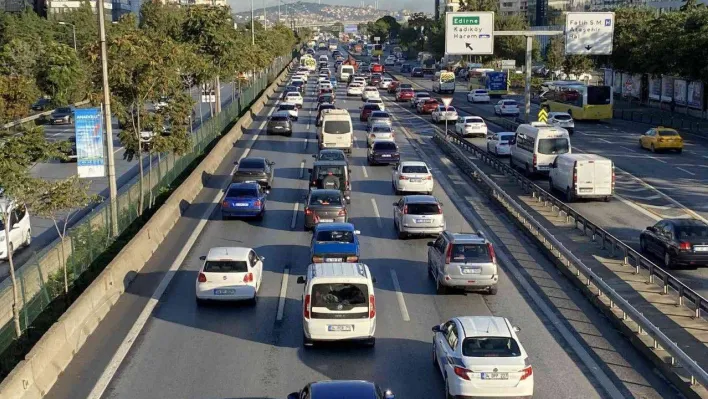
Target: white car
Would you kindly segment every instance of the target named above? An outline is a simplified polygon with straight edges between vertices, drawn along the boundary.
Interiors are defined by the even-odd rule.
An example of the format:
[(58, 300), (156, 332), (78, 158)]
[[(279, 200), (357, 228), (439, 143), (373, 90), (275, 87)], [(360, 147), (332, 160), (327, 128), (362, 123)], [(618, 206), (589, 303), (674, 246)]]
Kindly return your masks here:
[(291, 120), (297, 121), (299, 118), (299, 112), (298, 108), (295, 104), (291, 103), (281, 103), (278, 107), (278, 108), (276, 112), (283, 112), (287, 113)]
[(290, 83), (291, 84), (294, 82), (300, 82), (307, 83), (307, 79), (300, 75), (295, 75), (291, 78)]
[(433, 348), (434, 362), (445, 380), (446, 398), (467, 397), (522, 397), (529, 398), (533, 395), (534, 387), (533, 370), (525, 350), (519, 341), (516, 333), (520, 329), (512, 326), (507, 318), (491, 316), (463, 316), (453, 318), (442, 324), (433, 327)]
[(487, 141), (487, 151), (494, 154), (498, 156), (505, 155), (510, 155), (510, 141), (515, 137), (515, 132), (498, 132), (492, 134), (488, 136)]
[(378, 105), (380, 110), (383, 111), (385, 111), (385, 105), (383, 100), (379, 98), (369, 98), (365, 101), (364, 105), (369, 104), (374, 104)]
[(370, 147), (375, 140), (388, 140), (395, 141), (395, 135), (394, 130), (392, 126), (387, 124), (375, 124), (370, 127), (367, 131), (367, 146)]
[(403, 161), (393, 168), (392, 178), (392, 182), (396, 195), (400, 195), (406, 192), (422, 192), (431, 195), (434, 187), (434, 180), (429, 168), (426, 163), (418, 161)]
[(483, 89), (475, 89), (470, 91), (467, 95), (467, 101), (474, 103), (490, 103), (490, 97), (488, 91)]
[(354, 77), (351, 83), (352, 85), (356, 83), (364, 85), (366, 85), (366, 78), (362, 77)]
[(396, 61), (396, 58), (394, 57), (389, 57), (385, 60), (384, 65), (387, 66), (394, 66)]
[(353, 96), (362, 95), (364, 90), (364, 85), (360, 83), (353, 83), (348, 87), (347, 91), (347, 95), (349, 96)]
[(373, 86), (368, 86), (366, 87), (365, 87), (361, 95), (361, 97), (362, 101), (366, 101), (370, 99), (377, 99), (381, 97), (377, 88)]
[(319, 91), (320, 90), (327, 89), (333, 89), (333, 84), (332, 86), (331, 82), (327, 81), (328, 82), (320, 82), (318, 86)]
[[(0, 209), (9, 208), (12, 215), (10, 219), (12, 224), (9, 226), (9, 242), (14, 254), (21, 247), (26, 247), (30, 245), (32, 240), (30, 218), (29, 213), (25, 207), (21, 206), (10, 200), (4, 197), (0, 197)], [(8, 259), (8, 237), (5, 236), (5, 229), (0, 227), (0, 259)], [(0, 193), (2, 193), (1, 188)]]
[(547, 123), (567, 130), (569, 134), (572, 134), (574, 130), (574, 121), (572, 117), (569, 113), (565, 112), (549, 112), (548, 115)]
[(223, 301), (248, 300), (255, 304), (262, 279), (264, 257), (258, 256), (253, 249), (242, 247), (217, 247), (210, 249), (207, 255), (201, 258), (204, 262), (199, 270), (196, 282), (196, 297), (198, 305), (208, 300)]
[(378, 85), (379, 89), (388, 89), (391, 84), (393, 81), (393, 79), (384, 77)]
[(294, 104), (298, 107), (301, 108), (303, 105), (303, 99), (302, 95), (298, 92), (288, 92), (285, 97), (284, 102), (286, 103), (290, 103)]
[(432, 98), (429, 93), (425, 92), (416, 92), (411, 100), (411, 108), (416, 108), (419, 102), (424, 102), (427, 100)]
[(488, 130), (487, 126), (485, 122), (481, 117), (475, 116), (465, 116), (459, 118), (455, 126), (455, 132), (460, 135), (465, 136), (475, 136), (486, 137)]
[(318, 78), (318, 84), (320, 84), (324, 82), (329, 82), (329, 78), (326, 76), (320, 75)]
[(299, 67), (296, 73), (298, 74), (302, 74), (306, 76), (309, 76), (310, 70), (306, 67)]
[(512, 100), (501, 100), (496, 104), (494, 105), (494, 109), (495, 115), (503, 116), (508, 115), (514, 116), (518, 117), (520, 112), (517, 101)]
[(445, 121), (451, 121), (456, 122), (459, 117), (457, 112), (455, 108), (451, 106), (445, 107), (444, 105), (440, 105), (432, 112), (431, 117), (433, 122), (438, 123)]

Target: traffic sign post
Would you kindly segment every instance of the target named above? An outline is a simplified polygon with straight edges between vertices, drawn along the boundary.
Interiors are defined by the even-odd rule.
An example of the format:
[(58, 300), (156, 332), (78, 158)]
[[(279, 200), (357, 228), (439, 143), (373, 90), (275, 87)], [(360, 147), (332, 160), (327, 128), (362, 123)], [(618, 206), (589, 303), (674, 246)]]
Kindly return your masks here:
[(614, 18), (615, 16), (613, 12), (566, 12), (565, 37), (565, 54), (590, 55), (608, 55), (612, 53), (614, 28)]
[(494, 12), (447, 12), (446, 17), (445, 42), (445, 53), (451, 55), (492, 55), (494, 52)]
[[(453, 99), (453, 97), (441, 97), (441, 99), (445, 107), (445, 111), (447, 111), (447, 109), (450, 105)], [(447, 139), (448, 131), (448, 119), (446, 116), (445, 123), (445, 136)]]

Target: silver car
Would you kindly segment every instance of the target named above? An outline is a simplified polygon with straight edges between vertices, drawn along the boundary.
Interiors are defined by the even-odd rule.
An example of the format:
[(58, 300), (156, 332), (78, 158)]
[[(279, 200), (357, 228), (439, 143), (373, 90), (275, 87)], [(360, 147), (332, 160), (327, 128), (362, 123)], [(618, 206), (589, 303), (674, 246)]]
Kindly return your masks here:
[(441, 295), (447, 293), (448, 289), (458, 289), (474, 291), (485, 291), (493, 296), (497, 293), (498, 271), (493, 245), (480, 235), (472, 233), (452, 233), (445, 230), (436, 240), (428, 243), (428, 272), (434, 280), (436, 284), (437, 293)]
[(395, 140), (395, 135), (394, 130), (391, 125), (383, 124), (376, 124), (367, 129), (367, 146), (370, 148), (375, 140)]
[(574, 121), (571, 115), (566, 112), (550, 112), (548, 115), (548, 124), (563, 128), (567, 130), (569, 134), (573, 134), (574, 130)]
[(392, 118), (390, 114), (385, 111), (373, 111), (369, 116), (367, 124), (367, 128), (370, 128), (375, 125), (383, 124), (392, 125)]
[(410, 235), (437, 235), (444, 231), (446, 225), (441, 204), (433, 195), (409, 195), (403, 197), (397, 202), (393, 204), (393, 212), (394, 226), (398, 234), (398, 238), (405, 238)]

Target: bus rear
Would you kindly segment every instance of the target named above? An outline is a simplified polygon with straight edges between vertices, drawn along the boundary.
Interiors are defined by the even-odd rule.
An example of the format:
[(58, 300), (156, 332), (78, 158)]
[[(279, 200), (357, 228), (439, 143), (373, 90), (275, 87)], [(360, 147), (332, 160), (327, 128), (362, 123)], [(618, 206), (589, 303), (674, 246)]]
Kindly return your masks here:
[(551, 112), (567, 112), (576, 120), (595, 120), (612, 119), (613, 115), (613, 109), (612, 86), (589, 86), (573, 82), (573, 84), (564, 84), (561, 82), (554, 82), (549, 85), (548, 91), (543, 96), (542, 107)]

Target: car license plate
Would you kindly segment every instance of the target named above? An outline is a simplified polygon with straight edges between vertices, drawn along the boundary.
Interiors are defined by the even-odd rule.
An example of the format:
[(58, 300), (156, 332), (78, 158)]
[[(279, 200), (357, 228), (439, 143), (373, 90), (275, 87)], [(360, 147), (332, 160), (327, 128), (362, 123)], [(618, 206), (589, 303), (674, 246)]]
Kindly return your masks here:
[(319, 222), (330, 223), (335, 221), (332, 219), (320, 219)]
[(430, 223), (433, 221), (429, 219), (415, 219), (415, 222), (418, 223)]
[(409, 180), (414, 183), (418, 183), (422, 182), (422, 179), (417, 178), (413, 178)]
[(587, 193), (592, 192), (592, 188), (581, 188), (580, 191), (582, 193)]
[(247, 203), (236, 203), (235, 206), (240, 207), (246, 207), (250, 205)]
[(284, 127), (280, 126), (276, 126), (275, 129), (281, 129)]
[(341, 262), (342, 260), (342, 258), (325, 258), (325, 262)]
[(352, 326), (350, 325), (328, 325), (328, 331), (333, 332), (347, 332), (352, 331)]
[(708, 252), (708, 246), (694, 246), (694, 251), (699, 252)]
[(482, 372), (484, 373), (481, 373), (481, 378), (484, 380), (508, 380), (508, 373), (502, 373), (498, 372), (486, 373)]
[(236, 291), (235, 289), (214, 289), (214, 295), (233, 295), (237, 292)]
[(481, 268), (474, 268), (466, 267), (462, 267), (461, 270), (463, 274), (481, 274)]
[(389, 154), (382, 154), (382, 157), (389, 158), (392, 156)]

